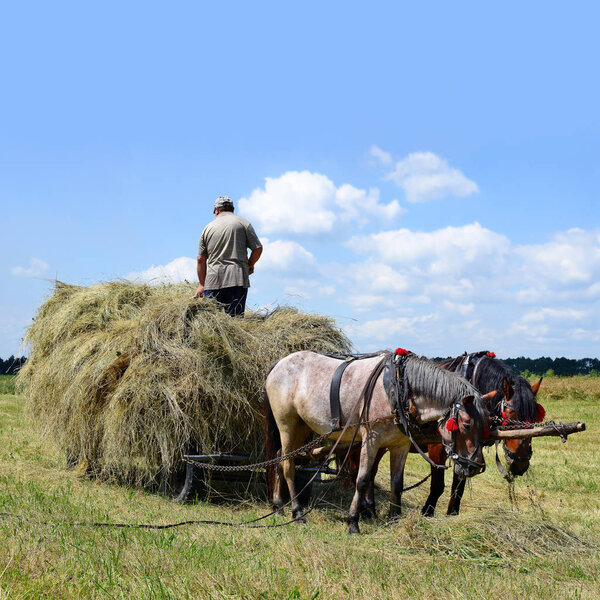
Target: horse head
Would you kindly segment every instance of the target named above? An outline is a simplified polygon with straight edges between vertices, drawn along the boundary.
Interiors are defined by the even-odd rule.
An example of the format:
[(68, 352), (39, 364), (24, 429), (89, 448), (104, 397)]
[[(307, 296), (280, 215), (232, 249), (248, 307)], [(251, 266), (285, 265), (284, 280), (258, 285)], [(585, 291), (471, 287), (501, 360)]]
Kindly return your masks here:
[[(503, 423), (507, 423), (511, 421), (538, 422), (543, 420), (545, 412), (542, 406), (536, 402), (536, 396), (543, 378), (531, 386), (524, 380), (520, 381), (514, 386), (505, 378), (502, 383), (502, 399), (500, 404)], [(513, 476), (523, 475), (528, 469), (533, 452), (530, 439), (513, 439), (502, 441), (509, 473)]]
[(454, 462), (454, 473), (461, 477), (472, 477), (485, 471), (485, 463), (482, 450), (484, 440), (489, 434), (489, 416), (486, 404), (496, 392), (491, 392), (484, 396), (468, 395), (454, 402), (447, 412), (438, 423), (438, 431), (441, 435), (443, 444), (449, 456)]

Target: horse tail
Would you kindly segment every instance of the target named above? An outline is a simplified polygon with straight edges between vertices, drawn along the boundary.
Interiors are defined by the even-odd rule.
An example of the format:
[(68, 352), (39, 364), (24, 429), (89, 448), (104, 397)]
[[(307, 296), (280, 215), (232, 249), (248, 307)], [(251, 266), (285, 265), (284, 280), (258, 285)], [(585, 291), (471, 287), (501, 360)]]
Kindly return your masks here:
[[(282, 447), (279, 430), (276, 424), (271, 407), (266, 389), (265, 388), (263, 405), (264, 417), (265, 449), (266, 460), (271, 460), (276, 458)], [(275, 489), (277, 472), (277, 465), (268, 465), (266, 469), (268, 499), (272, 500)]]

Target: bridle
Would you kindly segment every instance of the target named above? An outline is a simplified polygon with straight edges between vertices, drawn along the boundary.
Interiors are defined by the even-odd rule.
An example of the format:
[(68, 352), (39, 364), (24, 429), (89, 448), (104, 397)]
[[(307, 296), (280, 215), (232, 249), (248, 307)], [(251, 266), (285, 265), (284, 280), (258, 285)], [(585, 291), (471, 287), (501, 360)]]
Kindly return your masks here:
[[(477, 454), (481, 447), (481, 443), (478, 443), (473, 452), (467, 457), (459, 455), (456, 451), (456, 438), (458, 427), (452, 431), (451, 442), (442, 441), (445, 450), (449, 458), (453, 459), (466, 473), (467, 467), (472, 467), (479, 470), (479, 473), (483, 473), (486, 468), (485, 462), (481, 463), (473, 459)], [(455, 402), (449, 408), (447, 412), (437, 421), (442, 428), (453, 418), (458, 425), (459, 412), (467, 409), (459, 402)]]
[[(503, 440), (502, 445), (505, 454), (512, 462), (519, 463), (526, 463), (530, 462), (533, 452), (532, 445), (527, 438), (520, 439), (516, 451), (512, 451), (507, 447), (506, 440)], [(514, 408), (510, 401), (503, 398), (500, 404), (502, 418), (507, 419), (505, 412), (507, 408), (515, 412)], [(525, 444), (529, 444), (526, 455), (519, 455), (519, 452)]]

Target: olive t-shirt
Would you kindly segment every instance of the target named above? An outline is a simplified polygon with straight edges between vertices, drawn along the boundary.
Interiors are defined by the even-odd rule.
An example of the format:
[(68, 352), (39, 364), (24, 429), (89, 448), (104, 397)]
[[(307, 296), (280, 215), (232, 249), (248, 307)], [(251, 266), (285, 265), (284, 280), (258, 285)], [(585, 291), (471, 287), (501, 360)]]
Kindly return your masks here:
[(198, 257), (207, 256), (207, 272), (204, 286), (205, 290), (221, 289), (234, 286), (249, 287), (248, 258), (247, 249), (253, 250), (262, 246), (251, 224), (245, 219), (231, 212), (220, 212), (212, 222), (207, 225), (202, 233), (199, 244)]

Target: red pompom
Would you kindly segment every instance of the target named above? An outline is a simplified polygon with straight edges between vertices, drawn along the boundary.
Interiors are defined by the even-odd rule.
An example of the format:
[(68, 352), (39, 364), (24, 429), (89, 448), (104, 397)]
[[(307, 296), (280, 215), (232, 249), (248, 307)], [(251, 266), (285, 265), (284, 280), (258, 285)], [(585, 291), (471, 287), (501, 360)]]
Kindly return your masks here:
[(488, 426), (486, 424), (483, 429), (483, 439), (488, 439), (490, 435), (490, 430)]
[(458, 424), (455, 418), (453, 417), (449, 419), (448, 420), (445, 426), (448, 431), (453, 432), (457, 431), (458, 429)]
[(494, 352), (488, 352), (487, 351), (486, 356), (491, 358), (495, 358), (496, 356)]
[(545, 410), (541, 404), (537, 404), (537, 418), (536, 422), (542, 422), (544, 419), (546, 415), (546, 411)]
[(409, 353), (409, 351), (405, 349), (401, 348), (397, 348), (395, 351), (395, 355), (404, 356), (408, 355)]

